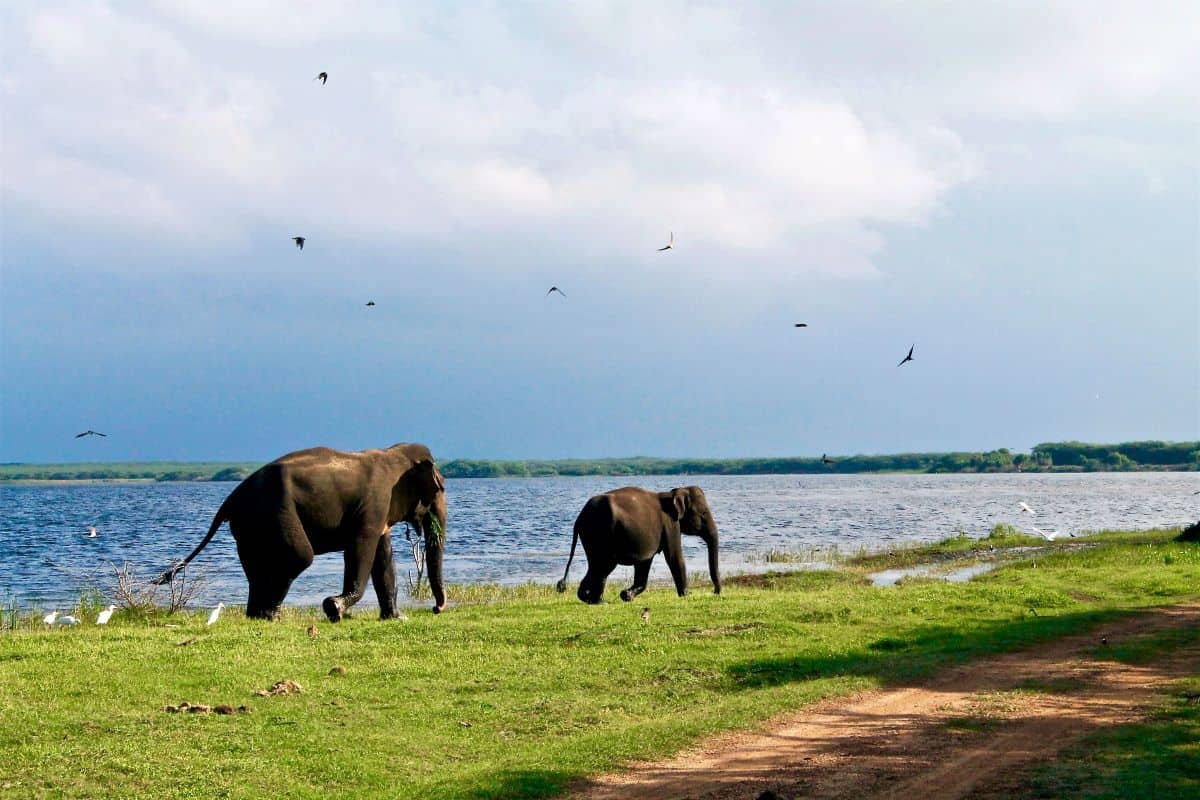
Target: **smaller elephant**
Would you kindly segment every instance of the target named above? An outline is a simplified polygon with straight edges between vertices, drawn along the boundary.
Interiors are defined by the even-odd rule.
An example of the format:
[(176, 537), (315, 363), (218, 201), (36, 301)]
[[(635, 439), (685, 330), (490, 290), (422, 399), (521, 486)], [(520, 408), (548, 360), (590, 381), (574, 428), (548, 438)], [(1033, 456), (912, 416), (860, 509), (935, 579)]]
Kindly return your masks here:
[(585, 504), (574, 525), (571, 550), (564, 576), (557, 586), (558, 592), (564, 592), (577, 541), (582, 540), (588, 563), (588, 570), (578, 589), (578, 598), (586, 603), (595, 604), (601, 602), (607, 578), (618, 564), (634, 566), (634, 583), (620, 594), (622, 600), (629, 601), (645, 590), (653, 557), (660, 552), (664, 554), (679, 596), (687, 594), (687, 572), (681, 542), (681, 533), (699, 536), (707, 545), (709, 569), (714, 591), (719, 594), (721, 589), (718, 565), (718, 530), (703, 491), (698, 486), (687, 486), (664, 492), (654, 492), (636, 487), (625, 487), (592, 497)]

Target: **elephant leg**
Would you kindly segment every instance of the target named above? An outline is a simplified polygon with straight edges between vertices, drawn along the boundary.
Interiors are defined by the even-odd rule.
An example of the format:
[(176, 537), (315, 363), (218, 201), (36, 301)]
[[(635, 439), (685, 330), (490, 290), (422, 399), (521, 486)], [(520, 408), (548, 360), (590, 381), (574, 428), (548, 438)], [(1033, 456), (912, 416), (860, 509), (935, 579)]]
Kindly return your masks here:
[(380, 608), (380, 619), (389, 619), (397, 616), (397, 600), (396, 575), (392, 544), (390, 535), (384, 535), (378, 543), (371, 573), (371, 579)]
[(620, 596), (623, 601), (630, 601), (645, 591), (647, 585), (652, 559), (639, 562), (634, 565), (634, 580), (632, 586), (622, 591)]
[(679, 596), (686, 596), (688, 589), (688, 581), (686, 564), (681, 545), (676, 542), (676, 545), (664, 551), (664, 554)]
[(346, 610), (358, 602), (364, 594), (367, 582), (370, 576), (381, 536), (382, 525), (375, 525), (360, 533), (347, 547), (344, 554), (344, 580), (342, 594), (325, 598), (323, 602), (323, 609), (331, 622), (337, 622), (341, 620)]
[(578, 588), (577, 595), (581, 601), (591, 604), (599, 604), (602, 600), (607, 578), (617, 565), (615, 560), (593, 561), (589, 555), (588, 570)]
[(278, 619), (281, 606), (292, 583), (298, 575), (312, 563), (313, 553), (305, 538), (301, 538), (303, 547), (273, 538), (266, 541), (253, 538), (255, 532), (251, 532), (249, 536), (237, 539), (238, 554), (248, 581), (249, 590), (246, 611), (248, 618)]

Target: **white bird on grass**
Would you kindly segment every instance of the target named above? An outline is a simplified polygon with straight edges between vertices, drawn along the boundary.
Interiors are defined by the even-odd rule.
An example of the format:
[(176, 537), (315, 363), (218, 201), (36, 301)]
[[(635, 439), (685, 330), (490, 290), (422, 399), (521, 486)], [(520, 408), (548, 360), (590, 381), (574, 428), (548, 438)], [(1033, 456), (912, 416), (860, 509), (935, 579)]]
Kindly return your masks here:
[(1019, 505), (1022, 511), (1031, 515), (1036, 515), (1036, 512), (1032, 509), (1023, 501), (1019, 501)]
[(210, 626), (216, 623), (224, 606), (220, 601), (217, 606), (212, 611), (209, 616), (206, 624)]
[(43, 623), (46, 625), (54, 625), (58, 615), (58, 611), (53, 611), (43, 617)]
[(86, 538), (96, 538), (98, 534), (97, 528), (94, 526), (89, 526), (87, 535), (86, 533)]
[(70, 615), (63, 615), (65, 616), (58, 617), (53, 624), (57, 626), (70, 626), (79, 625), (80, 623), (79, 619)]
[(100, 612), (96, 620), (96, 625), (106, 625), (109, 621), (115, 611), (116, 607), (113, 603), (108, 608)]

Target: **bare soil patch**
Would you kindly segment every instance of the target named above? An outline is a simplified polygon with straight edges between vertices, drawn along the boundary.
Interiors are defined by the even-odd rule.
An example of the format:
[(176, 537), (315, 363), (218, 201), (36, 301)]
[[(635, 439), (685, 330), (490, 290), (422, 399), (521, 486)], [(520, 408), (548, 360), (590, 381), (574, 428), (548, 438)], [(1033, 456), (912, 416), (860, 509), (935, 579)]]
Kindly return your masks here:
[(1132, 665), (1104, 659), (1104, 646), (1178, 627), (1200, 625), (1200, 601), (1152, 611), (1041, 646), (952, 668), (919, 685), (884, 689), (825, 702), (775, 720), (761, 731), (720, 736), (665, 762), (634, 764), (628, 770), (578, 784), (570, 796), (582, 800), (612, 800), (635, 797), (645, 800), (725, 800), (755, 798), (768, 789), (783, 798), (918, 798), (1005, 797), (1020, 793), (1021, 777), (1030, 767), (1098, 729), (1141, 719), (1166, 683), (1194, 674), (1200, 666), (1200, 644), (1181, 647), (1149, 664)]

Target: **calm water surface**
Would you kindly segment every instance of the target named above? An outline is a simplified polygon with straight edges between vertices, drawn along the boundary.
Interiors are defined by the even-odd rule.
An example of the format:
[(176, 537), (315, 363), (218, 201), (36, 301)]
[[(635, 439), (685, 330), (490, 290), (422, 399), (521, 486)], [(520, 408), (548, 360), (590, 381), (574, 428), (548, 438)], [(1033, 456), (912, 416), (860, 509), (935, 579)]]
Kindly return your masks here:
[[(980, 538), (998, 523), (1072, 531), (1181, 525), (1200, 519), (1200, 475), (1193, 473), (1098, 473), (1061, 475), (668, 476), (636, 478), (638, 484), (658, 491), (693, 482), (704, 488), (720, 528), (723, 574), (764, 568), (756, 557), (772, 549), (792, 550), (836, 546), (843, 552), (938, 540), (959, 532)], [(85, 586), (104, 588), (111, 583), (112, 565), (128, 562), (136, 573), (151, 578), (197, 545), (233, 483), (18, 486), (0, 488), (0, 600), (38, 609), (72, 604)], [(447, 582), (552, 582), (561, 577), (570, 545), (572, 522), (588, 496), (626, 483), (620, 478), (448, 479), (450, 513), (445, 569)], [(204, 571), (210, 585), (201, 601), (245, 602), (246, 585), (227, 526), (192, 564)], [(321, 555), (293, 586), (288, 603), (310, 605), (341, 589), (342, 555)], [(691, 572), (706, 571), (703, 543), (685, 536)], [(632, 581), (632, 569), (621, 567), (610, 580), (609, 592)], [(586, 571), (581, 547), (571, 572), (573, 587)], [(1020, 513), (1019, 500), (1039, 511), (1035, 521)], [(397, 547), (398, 571), (405, 572), (408, 555)], [(662, 579), (669, 575), (660, 557), (653, 573)], [(89, 524), (100, 529), (98, 538), (84, 538)], [(392, 533), (403, 546), (402, 525)], [(363, 603), (375, 603), (370, 589)]]

